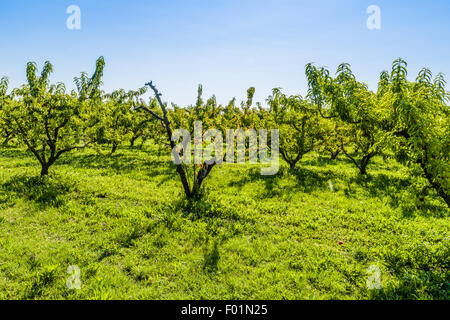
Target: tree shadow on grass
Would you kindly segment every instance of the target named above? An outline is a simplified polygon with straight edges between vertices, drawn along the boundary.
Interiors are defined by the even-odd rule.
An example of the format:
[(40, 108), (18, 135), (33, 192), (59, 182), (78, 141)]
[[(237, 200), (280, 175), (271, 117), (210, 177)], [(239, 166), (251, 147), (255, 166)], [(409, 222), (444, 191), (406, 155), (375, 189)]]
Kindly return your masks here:
[[(358, 169), (352, 161), (347, 157), (343, 154), (340, 154), (337, 159), (332, 159), (327, 154), (321, 154), (316, 157), (312, 158), (304, 159), (301, 160), (301, 164), (307, 166), (317, 167), (321, 167), (334, 166), (338, 164), (344, 164), (355, 171), (358, 171)], [(368, 174), (372, 173), (377, 172), (377, 170), (383, 169), (387, 166), (384, 161), (376, 161), (376, 158), (373, 158), (369, 163), (367, 167)], [(354, 156), (359, 159), (359, 156), (353, 155)]]
[(151, 177), (161, 175), (169, 175), (171, 179), (176, 174), (175, 169), (171, 168), (168, 162), (160, 159), (147, 160), (135, 155), (127, 155), (119, 152), (111, 155), (97, 154), (76, 154), (58, 161), (58, 165), (67, 165), (74, 168), (87, 169), (109, 170), (116, 174), (128, 174), (139, 169), (139, 171), (144, 171), (146, 175)]
[(181, 212), (184, 218), (187, 218), (193, 221), (204, 220), (210, 221), (214, 219), (222, 219), (230, 222), (234, 222), (242, 220), (239, 213), (234, 207), (225, 207), (221, 205), (222, 204), (211, 197), (210, 198), (208, 192), (204, 190), (201, 199), (189, 199), (189, 200), (184, 197), (175, 202), (175, 208)]
[(30, 153), (23, 149), (13, 146), (1, 146), (0, 149), (0, 157), (9, 158), (15, 158), (13, 159), (20, 158), (26, 158), (31, 156), (31, 153)]
[(382, 174), (372, 174), (363, 176), (359, 175), (352, 178), (350, 182), (354, 182), (362, 187), (369, 192), (371, 196), (376, 197), (389, 196), (395, 198), (398, 190), (402, 190), (407, 188), (411, 183), (409, 179), (405, 178), (401, 178), (389, 176), (381, 173)]
[(308, 169), (301, 167), (296, 167), (289, 173), (296, 178), (298, 187), (301, 191), (305, 193), (309, 193), (317, 190), (326, 189), (328, 184), (326, 183), (331, 179), (336, 178), (336, 174), (331, 170), (319, 172)]
[(241, 189), (247, 186), (247, 184), (258, 181), (264, 181), (266, 192), (269, 193), (274, 190), (274, 189), (278, 184), (283, 175), (283, 171), (282, 169), (275, 175), (270, 175), (266, 176), (262, 175), (259, 168), (251, 168), (245, 175), (241, 175), (241, 178), (238, 180), (231, 181), (228, 185), (232, 187), (237, 187)]
[(450, 297), (450, 275), (448, 271), (448, 264), (449, 248), (432, 248), (419, 243), (405, 248), (399, 248), (393, 249), (384, 254), (383, 258), (386, 269), (389, 271), (391, 279), (383, 287), (378, 290), (372, 290), (371, 295), (371, 299), (415, 299), (441, 299), (448, 300)]
[(406, 276), (395, 286), (390, 286), (376, 290), (371, 290), (369, 297), (373, 300), (414, 300), (423, 299), (448, 300), (450, 297), (449, 291), (450, 293), (449, 279), (439, 279), (439, 276), (433, 275), (427, 272), (423, 272), (421, 275), (415, 276)]
[[(232, 182), (228, 186), (234, 186), (242, 189), (249, 183), (260, 181), (264, 182), (265, 188), (265, 192), (263, 196), (269, 198), (278, 197), (291, 192), (297, 192), (310, 193), (319, 190), (323, 190), (327, 188), (327, 183), (329, 179), (336, 177), (335, 173), (331, 171), (319, 172), (298, 166), (290, 170), (285, 167), (280, 168), (280, 170), (276, 175), (268, 176), (261, 175), (259, 168), (254, 168), (247, 174), (240, 179)], [(283, 186), (283, 188), (279, 188), (280, 182), (281, 180), (286, 178), (287, 176), (292, 177), (296, 180), (296, 184), (287, 186)]]
[[(173, 219), (189, 220), (195, 225), (204, 226), (195, 231), (195, 243), (205, 245), (205, 261), (204, 268), (208, 271), (215, 270), (214, 266), (218, 260), (218, 246), (235, 237), (245, 232), (250, 232), (255, 224), (255, 220), (242, 213), (239, 209), (234, 206), (225, 205), (215, 199), (205, 197), (195, 201), (191, 200), (181, 199), (176, 203), (175, 212), (180, 213), (182, 215), (166, 213), (165, 218), (161, 219), (165, 226), (171, 228)], [(215, 244), (211, 250), (211, 240)]]
[[(441, 217), (448, 216), (448, 210), (443, 204), (442, 206), (424, 202), (419, 208), (415, 206), (416, 199), (416, 195), (411, 193), (411, 181), (409, 177), (405, 178), (401, 178), (380, 173), (378, 174), (372, 174), (365, 176), (359, 176), (352, 178), (350, 182), (354, 182), (359, 185), (365, 190), (367, 190), (371, 197), (380, 199), (381, 200), (386, 197), (389, 199), (389, 204), (392, 208), (396, 208), (400, 207), (405, 218), (413, 217), (416, 213), (421, 215), (430, 216), (430, 212), (435, 217)], [(405, 193), (410, 197), (409, 201), (405, 200)]]
[(50, 206), (59, 207), (65, 203), (64, 196), (69, 193), (75, 190), (76, 186), (73, 182), (64, 180), (60, 177), (38, 177), (16, 176), (1, 185), (3, 190), (7, 192), (16, 194), (18, 197), (22, 197), (28, 200), (30, 200), (44, 206)]
[(313, 158), (303, 159), (301, 160), (301, 164), (307, 166), (324, 167), (330, 165), (334, 165), (337, 163), (342, 162), (354, 164), (349, 160), (348, 160), (341, 155), (336, 159), (332, 159), (328, 156), (321, 154)]
[(218, 269), (218, 263), (220, 259), (220, 253), (218, 248), (219, 244), (216, 240), (214, 243), (211, 249), (209, 251), (208, 247), (205, 251), (204, 256), (203, 266), (203, 270), (209, 273), (215, 273)]
[(125, 173), (132, 171), (136, 166), (145, 166), (146, 162), (142, 160), (135, 156), (131, 156), (118, 153), (113, 155), (93, 154), (75, 154), (65, 158), (60, 159), (58, 163), (72, 166), (76, 168), (91, 169), (111, 169), (118, 172)]

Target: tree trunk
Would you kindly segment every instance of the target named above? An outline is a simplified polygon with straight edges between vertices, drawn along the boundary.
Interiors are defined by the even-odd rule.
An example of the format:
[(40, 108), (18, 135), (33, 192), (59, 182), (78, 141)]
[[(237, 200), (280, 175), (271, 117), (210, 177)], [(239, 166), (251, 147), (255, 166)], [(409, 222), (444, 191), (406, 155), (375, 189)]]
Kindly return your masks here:
[(361, 175), (367, 175), (367, 168), (366, 170), (367, 164), (364, 165), (361, 165), (359, 173)]
[[(188, 199), (192, 199), (197, 196), (200, 190), (201, 185), (203, 181), (208, 175), (214, 166), (215, 165), (207, 165), (203, 167), (199, 172), (197, 178), (197, 182), (193, 184), (192, 192), (189, 186), (188, 179), (185, 171), (181, 163), (179, 164), (175, 164), (177, 172), (179, 176), (182, 183), (185, 194)], [(153, 84), (151, 82), (146, 84), (153, 90), (158, 103), (160, 106), (163, 113), (162, 117), (155, 113), (151, 110), (143, 106), (139, 107), (152, 115), (155, 118), (162, 122), (166, 130), (167, 137), (171, 150), (174, 150), (175, 146), (175, 143), (172, 138), (173, 135), (171, 125), (167, 114), (167, 110), (165, 106), (161, 100), (161, 95)]]
[(135, 141), (139, 138), (139, 134), (138, 136), (133, 136), (130, 140), (130, 146), (132, 149), (135, 145)]
[(197, 200), (200, 198), (201, 194), (201, 187), (204, 180), (208, 176), (215, 165), (215, 163), (209, 164), (204, 163), (202, 167), (197, 174), (196, 178), (193, 185), (192, 189), (189, 193), (186, 193), (187, 198)]
[(111, 154), (114, 154), (116, 152), (118, 144), (117, 143), (113, 143), (112, 150), (111, 149)]
[(437, 180), (433, 178), (433, 176), (428, 170), (425, 164), (425, 160), (421, 160), (423, 161), (420, 161), (420, 164), (425, 176), (430, 184), (436, 191), (440, 197), (444, 200), (449, 208), (450, 208), (450, 197), (449, 195), (444, 188)]
[(335, 160), (338, 156), (340, 153), (339, 149), (338, 151), (334, 152), (331, 152), (331, 155), (330, 160)]
[(368, 157), (363, 157), (361, 161), (361, 163), (359, 167), (360, 171), (359, 172), (360, 175), (367, 175), (367, 168), (370, 158)]
[(43, 164), (41, 167), (41, 174), (40, 172), (41, 177), (48, 176), (49, 172), (49, 170), (48, 172), (50, 166), (47, 164)]

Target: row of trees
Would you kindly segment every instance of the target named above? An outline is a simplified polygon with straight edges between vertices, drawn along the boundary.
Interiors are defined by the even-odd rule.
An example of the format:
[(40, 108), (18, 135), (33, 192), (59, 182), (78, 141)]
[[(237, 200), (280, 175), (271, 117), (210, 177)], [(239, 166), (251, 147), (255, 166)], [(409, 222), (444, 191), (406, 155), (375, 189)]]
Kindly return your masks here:
[[(268, 108), (253, 104), (254, 88), (247, 90), (247, 100), (237, 105), (235, 98), (226, 105), (219, 105), (214, 96), (204, 102), (200, 85), (196, 104), (184, 108), (163, 102), (161, 95), (152, 82), (135, 91), (116, 90), (108, 95), (100, 89), (105, 59), (101, 57), (97, 61), (95, 71), (91, 77), (84, 73), (75, 79), (76, 89), (68, 93), (63, 83), (53, 85), (48, 81), (53, 68), (48, 61), (39, 75), (35, 63), (27, 63), (27, 83), (21, 87), (8, 91), (8, 79), (2, 78), (0, 82), (0, 133), (5, 144), (14, 141), (26, 147), (40, 163), (42, 176), (48, 175), (50, 166), (60, 157), (73, 150), (101, 144), (109, 144), (113, 154), (118, 146), (126, 142), (133, 146), (138, 139), (151, 139), (171, 150), (177, 145), (173, 135), (174, 129), (185, 128), (194, 133), (194, 121), (202, 121), (202, 131), (215, 128), (225, 133), (225, 129), (280, 129), (280, 155), (292, 170), (306, 153), (316, 150), (327, 151), (333, 160), (340, 155), (348, 158), (358, 168), (360, 175), (365, 175), (372, 159), (378, 155), (393, 155), (399, 161), (410, 167), (414, 176), (424, 178), (427, 182), (423, 192), (434, 189), (450, 208), (449, 192), (450, 186), (450, 145), (449, 94), (445, 89), (445, 80), (442, 73), (433, 78), (430, 70), (424, 68), (413, 82), (407, 79), (407, 63), (401, 59), (394, 61), (391, 71), (382, 71), (377, 92), (370, 91), (365, 83), (357, 81), (348, 64), (341, 64), (333, 76), (328, 69), (310, 64), (306, 65), (306, 75), (308, 82), (308, 92), (306, 96), (284, 94), (280, 88), (276, 88), (267, 100)], [(184, 164), (175, 165), (187, 198), (199, 198), (202, 184), (214, 167), (216, 163), (205, 162), (198, 165), (189, 166)], [(149, 89), (155, 94), (148, 104), (140, 98)]]

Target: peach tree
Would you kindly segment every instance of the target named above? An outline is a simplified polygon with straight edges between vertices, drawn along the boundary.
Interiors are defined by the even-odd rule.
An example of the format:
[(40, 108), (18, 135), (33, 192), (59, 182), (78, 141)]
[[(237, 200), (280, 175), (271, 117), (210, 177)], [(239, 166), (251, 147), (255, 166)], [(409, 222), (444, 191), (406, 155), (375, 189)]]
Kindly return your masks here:
[(82, 73), (80, 78), (75, 78), (78, 91), (68, 93), (63, 82), (51, 85), (49, 80), (53, 67), (50, 62), (46, 62), (41, 73), (37, 74), (37, 67), (35, 63), (28, 63), (26, 69), (27, 83), (20, 88), (13, 90), (15, 99), (5, 106), (3, 112), (9, 116), (3, 118), (6, 128), (14, 132), (18, 140), (39, 162), (41, 166), (40, 176), (48, 176), (50, 167), (63, 155), (73, 150), (84, 148), (96, 142), (101, 134), (102, 119), (104, 115), (102, 111), (103, 106), (100, 88), (104, 65), (104, 60), (102, 56), (97, 60), (95, 72), (92, 77), (88, 77), (86, 73)]
[(280, 88), (275, 88), (271, 97), (267, 100), (270, 107), (268, 115), (266, 113), (266, 119), (270, 118), (273, 123), (280, 131), (280, 141), (279, 150), (282, 157), (289, 165), (290, 169), (294, 169), (298, 161), (302, 159), (304, 155), (316, 149), (321, 144), (322, 130), (318, 111), (313, 106), (310, 102), (299, 96), (287, 96), (281, 92)]
[(6, 125), (9, 116), (7, 112), (7, 107), (11, 104), (13, 99), (13, 95), (7, 93), (9, 85), (9, 81), (7, 77), (0, 78), (0, 132), (3, 139), (3, 144), (6, 145), (13, 139), (14, 135), (14, 131)]
[(383, 125), (385, 130), (391, 134), (391, 146), (395, 153), (398, 160), (411, 168), (414, 176), (424, 178), (427, 183), (423, 190), (434, 189), (450, 208), (450, 119), (449, 115), (450, 109), (447, 103), (450, 99), (450, 94), (445, 89), (446, 82), (442, 73), (433, 78), (431, 70), (423, 68), (413, 82), (407, 80), (407, 63), (401, 59), (397, 59), (393, 64), (391, 72), (384, 71), (381, 75), (377, 94), (382, 112), (389, 115), (385, 120)]
[(384, 116), (378, 107), (377, 96), (367, 88), (366, 84), (357, 81), (348, 64), (344, 63), (338, 67), (335, 77), (330, 76), (329, 71), (323, 68), (317, 68), (309, 63), (306, 68), (306, 74), (308, 81), (308, 95), (312, 102), (316, 107), (322, 118), (334, 121), (339, 128), (340, 133), (339, 140), (340, 148), (344, 155), (352, 161), (359, 170), (360, 175), (367, 175), (367, 168), (372, 158), (375, 156), (383, 153), (386, 147), (385, 141), (388, 137), (381, 127), (382, 120)]

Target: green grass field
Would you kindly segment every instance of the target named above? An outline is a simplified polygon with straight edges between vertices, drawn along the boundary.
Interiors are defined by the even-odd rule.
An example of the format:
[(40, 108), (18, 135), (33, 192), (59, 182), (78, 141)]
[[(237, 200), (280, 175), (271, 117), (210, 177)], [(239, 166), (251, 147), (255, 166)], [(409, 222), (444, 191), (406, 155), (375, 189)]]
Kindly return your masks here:
[[(369, 177), (359, 177), (351, 163), (342, 157), (334, 161), (329, 160), (327, 155), (311, 154), (304, 158), (293, 172), (283, 163), (278, 176), (262, 177), (256, 165), (223, 165), (216, 167), (206, 181), (207, 195), (200, 203), (188, 203), (183, 200), (181, 185), (169, 157), (150, 145), (142, 149), (119, 148), (115, 155), (99, 154), (92, 149), (69, 154), (50, 169), (51, 178), (39, 179), (39, 165), (24, 149), (0, 147), (0, 299), (450, 299), (450, 274), (449, 211), (444, 202), (432, 194), (418, 210), (405, 167), (378, 157), (369, 168)], [(67, 268), (73, 264), (81, 269), (81, 290), (69, 289)], [(369, 290), (367, 286), (370, 266), (380, 267), (381, 289)]]

